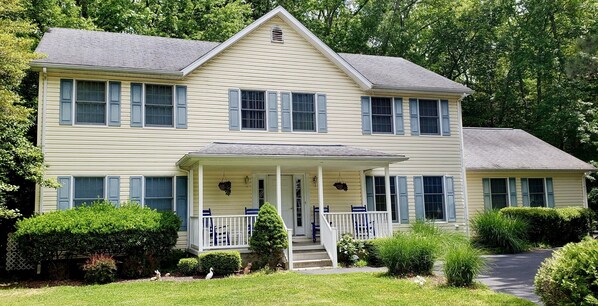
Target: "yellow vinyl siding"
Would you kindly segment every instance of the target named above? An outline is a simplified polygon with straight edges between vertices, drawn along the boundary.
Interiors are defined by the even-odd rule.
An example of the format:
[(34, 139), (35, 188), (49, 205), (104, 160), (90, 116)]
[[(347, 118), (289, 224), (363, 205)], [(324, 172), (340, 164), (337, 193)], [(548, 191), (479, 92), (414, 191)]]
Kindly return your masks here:
[(522, 206), (523, 202), (521, 187), (521, 178), (544, 178), (551, 177), (553, 180), (553, 186), (555, 201), (555, 207), (584, 206), (583, 177), (583, 172), (527, 171), (467, 171), (467, 182), (468, 204), (470, 216), (478, 212), (484, 211), (482, 178), (516, 178), (517, 198), (517, 202), (518, 206)]
[[(176, 168), (175, 163), (188, 152), (197, 150), (214, 141), (235, 142), (319, 144), (341, 144), (409, 156), (409, 160), (391, 166), (391, 175), (408, 176), (409, 207), (411, 220), (415, 218), (413, 183), (413, 175), (449, 175), (455, 177), (455, 198), (458, 225), (464, 223), (460, 129), (457, 95), (447, 96), (432, 94), (411, 94), (404, 92), (389, 92), (377, 93), (365, 92), (344, 73), (280, 19), (274, 18), (183, 79), (174, 81), (118, 75), (106, 76), (95, 73), (80, 73), (48, 70), (46, 145), (47, 176), (54, 178), (60, 175), (119, 175), (121, 179), (121, 200), (127, 199), (129, 192), (129, 177), (136, 175), (152, 176), (156, 175), (165, 176), (186, 175), (187, 173)], [(229, 131), (228, 124), (228, 88), (279, 91), (278, 119), (280, 128), (280, 91), (324, 93), (327, 98), (328, 133), (298, 132), (292, 133), (253, 131)], [(62, 78), (113, 80), (121, 81), (121, 127), (95, 126), (59, 126), (59, 83)], [(162, 128), (130, 128), (130, 82), (172, 84), (185, 84), (188, 88), (188, 129)], [(361, 99), (363, 95), (403, 97), (405, 135), (362, 135), (361, 122)], [(223, 171), (205, 168), (204, 206), (213, 208), (215, 214), (240, 214), (244, 205), (251, 205), (251, 186), (245, 186), (243, 180), (251, 171), (227, 169), (226, 175), (233, 185), (232, 195), (228, 198), (217, 187)], [(410, 136), (409, 97), (449, 99), (451, 136)], [(359, 173), (341, 173), (349, 185), (349, 192), (334, 190), (332, 184), (338, 176), (338, 172), (327, 171), (325, 163), (325, 201), (333, 211), (350, 211), (349, 205), (362, 203)], [(44, 212), (56, 210), (56, 189), (42, 188), (43, 205), (40, 210)], [(270, 29), (274, 24), (284, 29), (285, 44), (270, 43)], [(309, 172), (305, 184), (310, 186), (310, 206), (317, 205), (317, 190), (310, 181), (317, 169), (304, 169)], [(193, 203), (197, 211), (197, 174), (194, 170)], [(383, 175), (383, 169), (375, 169), (368, 174)], [(455, 228), (450, 222), (447, 227)]]

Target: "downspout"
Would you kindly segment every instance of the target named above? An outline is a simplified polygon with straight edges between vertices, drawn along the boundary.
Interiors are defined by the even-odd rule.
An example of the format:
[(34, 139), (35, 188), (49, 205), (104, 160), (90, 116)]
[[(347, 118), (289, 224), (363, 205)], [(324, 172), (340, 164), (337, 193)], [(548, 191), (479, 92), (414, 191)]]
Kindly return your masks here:
[(468, 94), (463, 94), (457, 102), (458, 110), (459, 127), (461, 147), (461, 160), (462, 182), (463, 197), (464, 211), (464, 216), (465, 222), (466, 234), (469, 239), (470, 235), (470, 227), (469, 220), (468, 203), (467, 182), (467, 178), (465, 166), (464, 155), (464, 142), (463, 127), (463, 123), (461, 103), (464, 98), (468, 96)]
[[(43, 66), (42, 71), (42, 77), (43, 81), (42, 90), (42, 111), (41, 115), (37, 115), (41, 122), (38, 123), (41, 127), (40, 137), (39, 135), (41, 151), (45, 158), (45, 142), (46, 120), (47, 94), (47, 68)], [(38, 184), (39, 188), (39, 202), (38, 213), (41, 213), (43, 206), (43, 186)]]

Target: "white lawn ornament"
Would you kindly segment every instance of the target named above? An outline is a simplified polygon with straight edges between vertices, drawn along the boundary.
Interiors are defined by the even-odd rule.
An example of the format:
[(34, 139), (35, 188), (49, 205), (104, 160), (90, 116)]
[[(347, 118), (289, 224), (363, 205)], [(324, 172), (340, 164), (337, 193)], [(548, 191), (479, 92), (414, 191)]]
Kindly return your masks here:
[(151, 278), (150, 277), (150, 281), (162, 280), (161, 279), (161, 272), (160, 274), (159, 270), (155, 270), (155, 276)]
[(419, 276), (417, 276), (412, 280), (421, 287), (423, 287), (425, 284), (426, 283), (426, 279), (418, 275)]
[(214, 268), (210, 267), (210, 272), (206, 275), (205, 279), (208, 280), (212, 278), (214, 273), (213, 274), (213, 269)]

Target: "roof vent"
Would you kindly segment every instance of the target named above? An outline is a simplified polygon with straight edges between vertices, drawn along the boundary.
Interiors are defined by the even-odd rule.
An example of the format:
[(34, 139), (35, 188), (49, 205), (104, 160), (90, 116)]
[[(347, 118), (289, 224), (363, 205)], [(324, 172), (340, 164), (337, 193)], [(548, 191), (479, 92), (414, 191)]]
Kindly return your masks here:
[(284, 42), (283, 37), (283, 32), (281, 28), (277, 26), (275, 26), (272, 28), (271, 35), (271, 41), (274, 43), (282, 43)]

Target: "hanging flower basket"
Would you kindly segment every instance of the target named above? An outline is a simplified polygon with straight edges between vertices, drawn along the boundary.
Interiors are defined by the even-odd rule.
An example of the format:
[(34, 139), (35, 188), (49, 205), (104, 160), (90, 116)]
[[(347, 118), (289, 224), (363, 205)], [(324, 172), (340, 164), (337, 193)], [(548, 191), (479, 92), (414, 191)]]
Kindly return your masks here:
[(341, 190), (346, 191), (348, 190), (348, 185), (346, 183), (342, 182), (337, 182), (333, 184), (334, 188), (335, 186), (337, 190)]
[(221, 191), (224, 191), (227, 196), (230, 196), (231, 193), (232, 185), (230, 181), (223, 181), (219, 183), (218, 186)]

